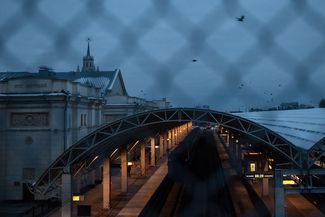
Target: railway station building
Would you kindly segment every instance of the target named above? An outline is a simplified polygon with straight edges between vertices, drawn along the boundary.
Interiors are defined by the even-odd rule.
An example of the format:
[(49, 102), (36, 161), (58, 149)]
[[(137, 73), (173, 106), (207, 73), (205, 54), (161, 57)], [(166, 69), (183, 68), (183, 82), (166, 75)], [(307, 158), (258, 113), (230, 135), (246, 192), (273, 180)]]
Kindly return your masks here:
[(74, 143), (106, 122), (111, 122), (128, 115), (159, 108), (165, 108), (170, 106), (166, 99), (150, 101), (143, 98), (129, 96), (125, 87), (121, 70), (101, 71), (95, 65), (94, 59), (90, 52), (89, 42), (87, 52), (83, 59), (82, 70), (78, 66), (76, 71), (64, 72), (56, 72), (45, 66), (40, 67), (38, 72), (0, 72), (0, 200), (12, 200), (31, 199), (32, 196), (27, 188), (27, 183), (31, 183), (62, 153)]

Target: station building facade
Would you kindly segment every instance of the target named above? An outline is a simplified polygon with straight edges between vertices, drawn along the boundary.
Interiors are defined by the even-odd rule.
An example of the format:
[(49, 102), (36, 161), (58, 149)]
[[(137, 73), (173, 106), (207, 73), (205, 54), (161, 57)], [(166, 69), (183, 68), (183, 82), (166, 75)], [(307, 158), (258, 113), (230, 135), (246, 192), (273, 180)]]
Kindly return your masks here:
[(166, 108), (170, 106), (166, 99), (151, 101), (141, 98), (129, 96), (124, 85), (122, 74), (120, 70), (102, 71), (95, 67), (94, 59), (90, 54), (89, 43), (87, 53), (83, 58), (82, 70), (67, 72), (55, 72), (47, 67), (41, 67), (37, 73), (25, 72), (12, 72), (0, 73), (0, 200), (12, 200), (33, 199), (27, 187), (27, 183), (32, 183), (57, 157), (74, 143), (106, 122), (110, 122), (128, 115), (144, 111), (161, 108)]

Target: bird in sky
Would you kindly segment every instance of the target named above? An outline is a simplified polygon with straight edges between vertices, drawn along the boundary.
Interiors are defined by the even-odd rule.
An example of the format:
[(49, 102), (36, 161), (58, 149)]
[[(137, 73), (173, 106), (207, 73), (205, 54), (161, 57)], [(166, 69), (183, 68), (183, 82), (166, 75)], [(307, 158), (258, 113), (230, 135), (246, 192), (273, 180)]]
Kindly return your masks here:
[(192, 62), (197, 62), (197, 60), (195, 59), (193, 59)]
[(242, 15), (241, 17), (236, 17), (236, 18), (239, 22), (243, 22), (245, 17), (245, 16)]

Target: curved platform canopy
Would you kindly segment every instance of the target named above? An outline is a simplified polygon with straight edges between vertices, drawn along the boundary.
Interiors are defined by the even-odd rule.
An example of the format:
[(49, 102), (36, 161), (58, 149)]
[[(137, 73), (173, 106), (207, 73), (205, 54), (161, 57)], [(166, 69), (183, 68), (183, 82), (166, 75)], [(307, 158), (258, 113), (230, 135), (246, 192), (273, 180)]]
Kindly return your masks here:
[(172, 109), (155, 110), (126, 117), (111, 123), (105, 124), (77, 142), (58, 157), (32, 186), (32, 191), (45, 195), (60, 186), (60, 178), (63, 173), (68, 172), (75, 174), (81, 170), (89, 168), (89, 166), (95, 160), (100, 163), (102, 159), (111, 156), (118, 149), (126, 146), (142, 138), (150, 136), (154, 136), (174, 127), (178, 126), (187, 122), (202, 123), (211, 123), (246, 134), (259, 141), (284, 159), (289, 162), (296, 168), (303, 168), (306, 164), (305, 153), (303, 149), (295, 145), (289, 140), (282, 135), (266, 127), (251, 120), (231, 114), (227, 113), (209, 110), (188, 108), (170, 108)]
[(312, 109), (286, 110), (276, 111), (247, 112), (243, 113), (235, 113), (239, 116), (247, 119), (257, 123), (271, 130), (289, 141), (296, 146), (308, 152), (308, 156), (309, 160), (308, 165), (309, 167), (317, 160), (322, 156), (325, 149), (325, 108), (314, 108)]

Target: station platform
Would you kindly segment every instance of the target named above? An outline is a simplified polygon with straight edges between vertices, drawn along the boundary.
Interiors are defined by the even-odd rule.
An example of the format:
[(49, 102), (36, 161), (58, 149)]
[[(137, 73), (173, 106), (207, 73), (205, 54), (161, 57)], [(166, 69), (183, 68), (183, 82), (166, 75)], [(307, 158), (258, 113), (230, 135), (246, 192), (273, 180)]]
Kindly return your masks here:
[(135, 217), (139, 216), (139, 215), (149, 200), (161, 183), (167, 174), (168, 172), (167, 161), (166, 159), (149, 179), (139, 190), (133, 197), (119, 213), (117, 216), (120, 217)]
[[(254, 216), (263, 216), (263, 209), (258, 209), (259, 206), (256, 203), (262, 204), (258, 200), (254, 202), (248, 198), (254, 198), (253, 194), (248, 192), (247, 189), (240, 180), (240, 178), (236, 171), (230, 164), (228, 159), (229, 157), (224, 147), (221, 143), (218, 143), (218, 151), (220, 156), (223, 161), (223, 168), (229, 180), (229, 186), (237, 216), (243, 217)], [(323, 213), (301, 194), (286, 194), (285, 197), (285, 217), (325, 217), (325, 214)], [(262, 191), (262, 180), (258, 180), (254, 182), (249, 181), (249, 183), (255, 191), (256, 196), (262, 200), (269, 211), (270, 216), (274, 216), (274, 180), (270, 178), (269, 183), (269, 196), (263, 196)]]
[(250, 199), (249, 198), (249, 194), (247, 190), (241, 181), (235, 169), (231, 166), (228, 154), (225, 149), (224, 147), (217, 137), (216, 135), (215, 137), (216, 139), (219, 156), (222, 162), (222, 168), (223, 168), (226, 179), (228, 179), (228, 185), (231, 196), (233, 201), (233, 205), (235, 210), (236, 216), (241, 217), (257, 217), (259, 216), (255, 209), (254, 205)]
[[(285, 197), (285, 213), (287, 217), (325, 217), (325, 214), (323, 213), (301, 194), (286, 194)], [(261, 182), (260, 184), (258, 180), (256, 183), (252, 183), (252, 185), (257, 193), (263, 200), (273, 215), (274, 211), (274, 187), (273, 180), (270, 180), (269, 185), (269, 196), (264, 196), (262, 195), (262, 191)]]
[[(141, 176), (141, 172), (139, 167), (137, 165), (132, 168), (131, 174), (128, 178), (128, 193), (121, 193), (120, 180), (120, 168), (111, 168), (112, 177), (111, 178), (111, 208), (107, 210), (102, 209), (102, 185), (100, 184), (96, 185), (86, 193), (84, 195), (84, 201), (80, 202), (74, 202), (73, 207), (73, 216), (77, 216), (77, 205), (91, 205), (91, 217), (104, 217), (127, 216), (138, 216), (136, 215), (130, 215), (130, 213), (135, 211), (140, 213), (142, 209), (146, 204), (143, 198), (141, 203), (133, 202), (138, 200), (141, 195), (149, 200), (151, 196), (159, 185), (168, 171), (167, 166), (167, 156), (165, 156), (157, 160), (156, 166), (150, 166), (147, 164), (146, 176)], [(61, 217), (61, 213), (58, 208), (55, 212), (46, 217)], [(137, 200), (132, 198), (137, 197)]]

